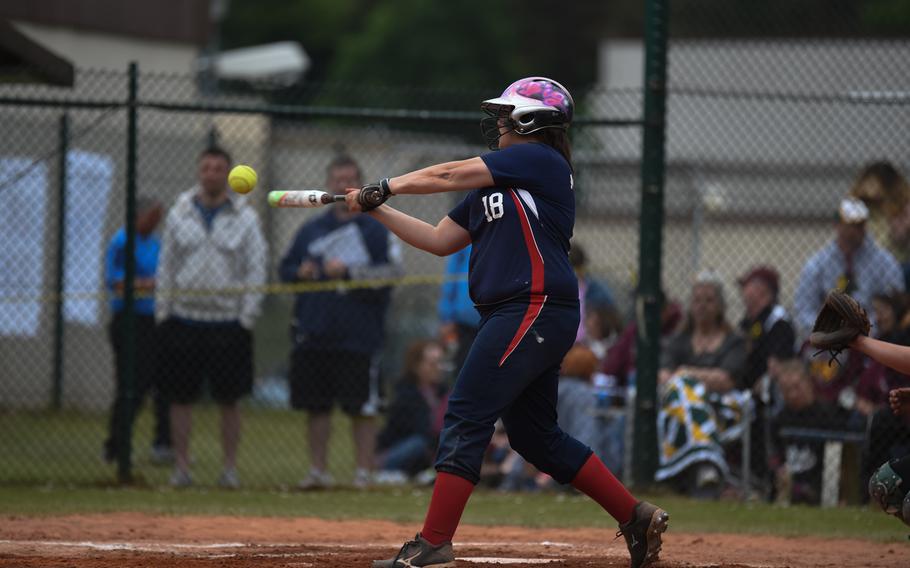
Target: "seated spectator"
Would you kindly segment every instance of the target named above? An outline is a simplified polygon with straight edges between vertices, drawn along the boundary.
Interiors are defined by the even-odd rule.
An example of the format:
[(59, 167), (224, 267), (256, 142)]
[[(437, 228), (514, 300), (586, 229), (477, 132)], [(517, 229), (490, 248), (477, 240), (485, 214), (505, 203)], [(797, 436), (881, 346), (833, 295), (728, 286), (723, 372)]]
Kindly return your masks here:
[(494, 433), (489, 444), (485, 451), (481, 467), (479, 485), (492, 488), (497, 488), (502, 486), (505, 477), (510, 468), (510, 463), (518, 454), (509, 446), (507, 433), (501, 419), (495, 423)]
[(602, 460), (612, 472), (622, 472), (622, 463), (624, 416), (611, 416), (606, 413), (610, 400), (599, 401), (597, 388), (591, 383), (599, 362), (589, 347), (577, 343), (566, 355), (563, 361), (559, 380), (557, 410), (560, 426), (564, 431), (590, 447)]
[[(636, 367), (637, 322), (633, 320), (627, 325), (617, 341), (610, 346), (604, 360), (602, 370), (605, 375), (615, 377), (616, 386), (625, 386), (634, 385), (634, 378)], [(677, 330), (682, 320), (682, 308), (678, 302), (670, 300), (663, 303), (661, 314), (661, 336), (663, 344), (669, 340)]]
[(404, 482), (411, 476), (430, 466), (446, 407), (448, 388), (441, 380), (442, 374), (440, 363), (443, 357), (443, 348), (438, 342), (427, 340), (417, 340), (409, 346), (405, 355), (404, 374), (395, 387), (395, 392), (388, 410), (388, 419), (377, 440), (377, 463), (379, 470), (376, 475), (377, 483)]
[(661, 358), (659, 380), (662, 390), (661, 408), (658, 418), (658, 432), (660, 447), (660, 466), (655, 476), (656, 481), (672, 480), (677, 488), (696, 497), (718, 497), (729, 473), (722, 444), (739, 436), (742, 428), (742, 415), (746, 398), (741, 390), (741, 377), (746, 354), (744, 342), (733, 330), (726, 318), (722, 283), (713, 271), (699, 274), (693, 286), (688, 317), (683, 330), (671, 339)]
[[(569, 256), (578, 281), (580, 305), (580, 312), (583, 316), (587, 313), (589, 308), (615, 307), (614, 297), (609, 287), (604, 283), (591, 277), (587, 271), (587, 255), (584, 249), (577, 241), (572, 241)], [(576, 338), (576, 342), (582, 342), (585, 338), (587, 333), (584, 316), (582, 317)]]
[[(738, 280), (745, 313), (739, 324), (739, 331), (745, 337), (747, 356), (742, 378), (742, 388), (752, 390), (755, 409), (751, 433), (750, 460), (752, 477), (765, 494), (771, 493), (772, 479), (766, 467), (767, 449), (770, 444), (769, 435), (769, 416), (772, 408), (776, 403), (772, 380), (777, 362), (790, 359), (794, 356), (796, 344), (795, 330), (786, 309), (778, 302), (779, 290), (779, 275), (775, 268), (768, 266), (754, 266)], [(740, 453), (746, 448), (736, 448)]]
[[(888, 395), (891, 390), (903, 387), (910, 387), (910, 377), (903, 375), (873, 359), (868, 358), (856, 388), (856, 410), (864, 417), (871, 417), (877, 410), (888, 405)], [(903, 295), (880, 295), (873, 296), (872, 302), (875, 319), (877, 323), (873, 331), (876, 338), (892, 343), (906, 345), (908, 338), (905, 330), (901, 329), (900, 324), (906, 312), (906, 308), (903, 302)]]
[(583, 318), (581, 323), (585, 333), (579, 343), (584, 345), (590, 349), (596, 357), (599, 367), (605, 359), (609, 347), (616, 342), (622, 330), (622, 319), (617, 309), (612, 305), (593, 305), (589, 304), (582, 313)]
[(785, 406), (775, 417), (772, 424), (773, 449), (768, 467), (775, 473), (775, 486), (778, 500), (787, 503), (816, 504), (820, 503), (824, 445), (824, 440), (785, 439), (780, 435), (783, 428), (841, 428), (846, 420), (845, 412), (825, 402), (818, 400), (815, 394), (814, 386), (804, 362), (798, 359), (781, 362), (778, 369), (777, 383)]

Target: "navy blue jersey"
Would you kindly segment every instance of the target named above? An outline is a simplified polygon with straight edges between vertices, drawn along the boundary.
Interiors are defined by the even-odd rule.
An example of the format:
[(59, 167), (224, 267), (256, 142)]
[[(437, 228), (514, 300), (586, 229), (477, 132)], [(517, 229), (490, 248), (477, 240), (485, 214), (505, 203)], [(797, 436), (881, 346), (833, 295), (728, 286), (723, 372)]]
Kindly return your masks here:
[(578, 301), (578, 283), (567, 257), (575, 219), (575, 201), (571, 169), (560, 153), (548, 145), (537, 143), (521, 143), (481, 156), (494, 179), (494, 186), (471, 191), (449, 214), (450, 219), (469, 231), (473, 245), (469, 269), (470, 298), (478, 305), (492, 304), (520, 296), (548, 296)]

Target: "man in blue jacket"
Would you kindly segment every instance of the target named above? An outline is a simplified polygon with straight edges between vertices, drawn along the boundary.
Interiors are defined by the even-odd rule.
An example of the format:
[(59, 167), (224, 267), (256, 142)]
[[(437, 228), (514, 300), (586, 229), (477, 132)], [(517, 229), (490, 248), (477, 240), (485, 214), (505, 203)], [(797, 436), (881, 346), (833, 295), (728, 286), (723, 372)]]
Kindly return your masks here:
[[(300, 229), (279, 267), (281, 280), (288, 282), (339, 282), (338, 288), (301, 291), (296, 297), (292, 327), (293, 348), (289, 373), (292, 408), (308, 412), (308, 441), (310, 453), (310, 473), (299, 484), (300, 489), (316, 489), (331, 486), (334, 480), (327, 472), (327, 450), (331, 432), (331, 410), (336, 403), (351, 417), (356, 455), (355, 487), (365, 487), (370, 484), (375, 449), (379, 391), (379, 353), (384, 340), (385, 317), (390, 302), (391, 286), (345, 286), (343, 281), (393, 278), (402, 274), (400, 242), (385, 228), (371, 217), (349, 212), (344, 205), (335, 205), (325, 213), (305, 223)], [(343, 194), (345, 188), (362, 186), (360, 166), (351, 158), (343, 155), (335, 158), (327, 169), (327, 191)]]
[[(151, 455), (152, 461), (159, 464), (168, 463), (173, 460), (169, 419), (169, 403), (155, 386), (157, 372), (156, 357), (156, 341), (154, 292), (160, 247), (160, 239), (155, 232), (163, 213), (160, 202), (141, 195), (137, 200), (136, 211), (135, 277), (134, 284), (136, 295), (134, 306), (135, 314), (136, 362), (136, 380), (133, 398), (128, 399), (119, 389), (120, 381), (116, 381), (117, 388), (110, 413), (109, 434), (104, 443), (103, 454), (105, 461), (112, 462), (116, 459), (120, 442), (117, 430), (117, 417), (127, 412), (133, 420), (150, 388), (154, 393), (155, 430)], [(105, 259), (105, 278), (108, 289), (111, 293), (111, 319), (108, 330), (115, 359), (115, 367), (118, 378), (122, 371), (122, 328), (124, 324), (123, 296), (126, 258), (126, 230), (122, 226), (112, 238), (107, 249)]]

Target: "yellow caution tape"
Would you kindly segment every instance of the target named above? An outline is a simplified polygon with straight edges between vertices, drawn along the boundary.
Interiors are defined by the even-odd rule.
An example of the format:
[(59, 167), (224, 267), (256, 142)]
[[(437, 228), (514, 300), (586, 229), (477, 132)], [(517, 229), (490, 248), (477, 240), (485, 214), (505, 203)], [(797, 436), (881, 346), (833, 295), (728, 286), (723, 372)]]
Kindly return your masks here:
[[(339, 292), (362, 289), (425, 285), (439, 285), (446, 282), (467, 280), (467, 274), (446, 275), (428, 274), (426, 275), (411, 275), (393, 278), (388, 278), (287, 283), (271, 283), (255, 286), (234, 286), (219, 288), (173, 290), (154, 294), (160, 298), (170, 298), (215, 295), (241, 295), (249, 293), (257, 293), (271, 295), (307, 293), (331, 291)], [(110, 291), (83, 291), (60, 294), (53, 293), (35, 296), (29, 295), (0, 295), (0, 304), (11, 304), (36, 302), (45, 303), (55, 303), (61, 300), (110, 300)], [(151, 293), (136, 291), (135, 299), (150, 297)]]

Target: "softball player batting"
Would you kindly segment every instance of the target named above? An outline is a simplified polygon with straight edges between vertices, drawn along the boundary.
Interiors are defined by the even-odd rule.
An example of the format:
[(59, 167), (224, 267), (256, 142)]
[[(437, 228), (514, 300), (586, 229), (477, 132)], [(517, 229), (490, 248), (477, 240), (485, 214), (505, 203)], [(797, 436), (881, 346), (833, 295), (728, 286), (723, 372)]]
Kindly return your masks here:
[[(358, 188), (347, 188), (346, 201), (352, 211), (367, 211), (406, 243), (444, 257), (473, 243), (469, 272), (470, 294), (482, 318), (479, 331), (457, 379), (449, 402), (435, 464), (438, 473), (424, 526), (415, 539), (405, 543), (394, 558), (374, 562), (374, 568), (454, 567), (452, 538), (478, 477), (483, 454), (499, 417), (503, 420), (511, 446), (532, 464), (561, 483), (569, 483), (599, 503), (616, 520), (629, 548), (632, 568), (647, 566), (657, 559), (668, 518), (666, 511), (635, 499), (588, 447), (563, 432), (557, 424), (557, 377), (561, 361), (573, 343), (580, 319), (578, 285), (567, 256), (576, 216), (570, 150), (567, 133), (575, 105), (569, 92), (557, 82), (540, 76), (516, 80), (500, 97), (484, 101), (480, 107), (488, 116), (481, 121), (482, 132), (493, 152), (479, 157), (437, 165)], [(436, 227), (382, 204), (391, 196), (473, 190)]]

